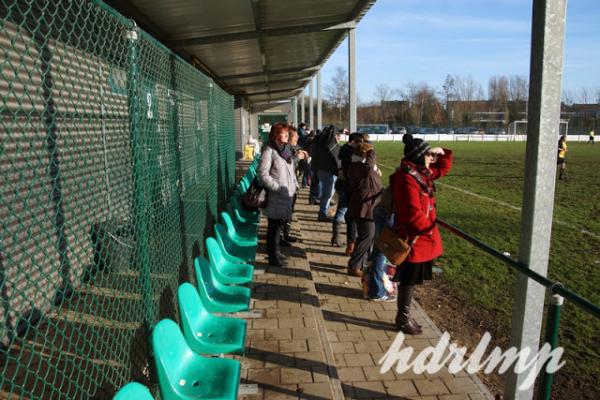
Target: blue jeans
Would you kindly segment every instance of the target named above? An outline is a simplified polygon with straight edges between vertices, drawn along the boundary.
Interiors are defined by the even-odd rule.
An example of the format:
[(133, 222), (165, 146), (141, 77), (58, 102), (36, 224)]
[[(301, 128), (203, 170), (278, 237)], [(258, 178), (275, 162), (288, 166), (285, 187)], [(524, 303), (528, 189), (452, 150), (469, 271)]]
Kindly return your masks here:
[[(383, 277), (386, 272), (387, 259), (383, 253), (376, 248), (374, 245), (370, 258), (372, 262), (370, 273), (369, 291), (368, 296), (371, 298), (380, 298), (388, 293), (383, 285)], [(389, 223), (389, 219), (384, 208), (379, 207), (374, 209), (375, 232), (376, 230), (375, 237), (377, 237), (383, 228)]]
[(326, 215), (328, 211), (331, 198), (333, 194), (334, 185), (337, 178), (332, 172), (324, 170), (318, 170), (317, 173), (321, 187), (320, 206), (320, 212), (322, 215)]
[[(348, 193), (344, 185), (341, 190), (337, 190), (338, 198), (338, 203), (335, 216), (334, 218), (334, 222), (339, 224), (341, 223), (345, 223), (346, 220), (346, 216), (349, 204), (350, 198), (350, 193)], [(338, 184), (343, 182), (341, 180)]]

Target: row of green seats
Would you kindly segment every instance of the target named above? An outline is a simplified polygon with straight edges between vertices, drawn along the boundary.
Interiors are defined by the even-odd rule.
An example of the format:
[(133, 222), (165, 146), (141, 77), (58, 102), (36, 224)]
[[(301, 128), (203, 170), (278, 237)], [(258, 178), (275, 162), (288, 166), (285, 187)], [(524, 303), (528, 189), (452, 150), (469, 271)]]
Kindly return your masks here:
[[(221, 213), (222, 224), (214, 224), (215, 237), (206, 238), (207, 259), (200, 257), (195, 259), (194, 265), (197, 287), (185, 282), (178, 289), (178, 300), (182, 329), (171, 319), (161, 320), (155, 327), (152, 334), (153, 350), (162, 398), (167, 400), (176, 399), (236, 399), (239, 387), (241, 365), (239, 361), (220, 358), (206, 358), (201, 355), (243, 354), (247, 323), (242, 319), (218, 316), (212, 313), (231, 313), (249, 310), (251, 290), (241, 285), (253, 282), (254, 267), (247, 263), (255, 260), (257, 241), (258, 213), (252, 213), (240, 207), (239, 199), (234, 195), (227, 207), (227, 211)], [(115, 396), (114, 400), (153, 399), (148, 389), (137, 382), (132, 382), (123, 387)], [(245, 191), (256, 172), (256, 159), (240, 183), (238, 193)]]

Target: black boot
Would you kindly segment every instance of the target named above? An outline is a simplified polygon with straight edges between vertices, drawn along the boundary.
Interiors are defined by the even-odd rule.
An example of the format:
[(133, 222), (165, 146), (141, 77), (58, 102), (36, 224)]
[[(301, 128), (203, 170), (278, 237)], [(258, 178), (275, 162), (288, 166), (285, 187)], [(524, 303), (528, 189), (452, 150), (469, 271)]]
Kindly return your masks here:
[(317, 220), (320, 222), (333, 222), (333, 218), (328, 216), (327, 214), (322, 214), (324, 213), (319, 212)]
[(398, 287), (398, 294), (397, 299), (398, 309), (395, 321), (396, 327), (401, 331), (407, 334), (417, 335), (422, 333), (422, 329), (410, 316), (410, 306), (414, 291), (414, 285), (402, 285)]
[(332, 228), (332, 234), (331, 245), (335, 247), (341, 247), (344, 245), (343, 244), (340, 239), (340, 223), (333, 221)]

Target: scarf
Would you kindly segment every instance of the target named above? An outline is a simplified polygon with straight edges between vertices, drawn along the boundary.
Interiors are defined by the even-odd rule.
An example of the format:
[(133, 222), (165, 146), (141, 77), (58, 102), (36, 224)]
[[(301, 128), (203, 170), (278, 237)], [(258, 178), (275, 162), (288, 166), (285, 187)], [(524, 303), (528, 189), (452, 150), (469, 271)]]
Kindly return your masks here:
[(288, 143), (282, 143), (280, 144), (276, 142), (271, 142), (270, 145), (288, 164), (292, 164), (293, 154), (292, 149), (290, 144)]

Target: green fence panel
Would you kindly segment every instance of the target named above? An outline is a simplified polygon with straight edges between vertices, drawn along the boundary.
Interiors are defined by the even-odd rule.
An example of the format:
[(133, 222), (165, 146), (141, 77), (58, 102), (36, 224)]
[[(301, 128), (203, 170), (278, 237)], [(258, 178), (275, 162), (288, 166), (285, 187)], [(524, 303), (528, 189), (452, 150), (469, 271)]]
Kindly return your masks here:
[(156, 389), (149, 349), (149, 330), (163, 317), (178, 319), (176, 292), (179, 283), (193, 280), (193, 257), (204, 254), (203, 242), (234, 184), (235, 144), (232, 97), (198, 71), (100, 1), (0, 1), (0, 236), (0, 398), (109, 398), (124, 384), (134, 379)]

